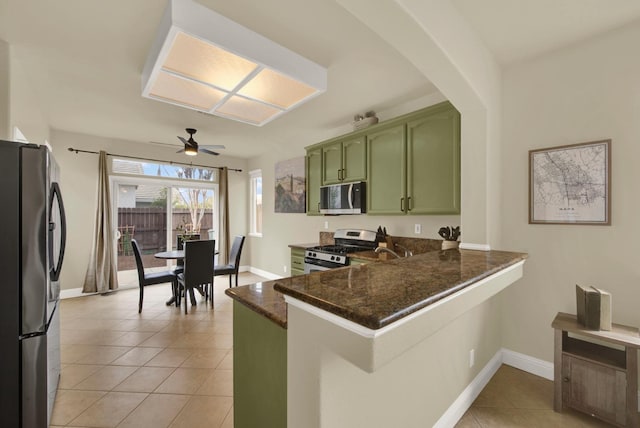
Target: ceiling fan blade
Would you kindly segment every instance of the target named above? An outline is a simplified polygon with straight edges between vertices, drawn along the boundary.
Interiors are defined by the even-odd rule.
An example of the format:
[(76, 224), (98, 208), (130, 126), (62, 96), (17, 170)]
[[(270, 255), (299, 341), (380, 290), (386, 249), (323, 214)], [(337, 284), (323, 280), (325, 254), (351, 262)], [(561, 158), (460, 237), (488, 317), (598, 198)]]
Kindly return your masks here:
[(223, 145), (203, 145), (199, 146), (202, 147), (206, 148), (210, 150), (217, 149), (223, 149), (227, 148)]
[(219, 155), (219, 153), (206, 149), (202, 147), (201, 146), (198, 150), (198, 151), (209, 154), (217, 156)]
[(177, 136), (178, 139), (184, 144), (188, 146), (194, 146), (191, 141), (187, 140), (184, 138), (180, 136)]
[(184, 148), (179, 150), (175, 153), (182, 153), (186, 150)]

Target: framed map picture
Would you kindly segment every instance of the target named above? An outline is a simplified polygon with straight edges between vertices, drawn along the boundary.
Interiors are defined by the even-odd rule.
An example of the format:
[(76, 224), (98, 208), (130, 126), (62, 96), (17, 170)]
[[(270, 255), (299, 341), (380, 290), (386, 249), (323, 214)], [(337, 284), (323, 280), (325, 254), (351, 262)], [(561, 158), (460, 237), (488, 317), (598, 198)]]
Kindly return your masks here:
[(594, 225), (610, 225), (611, 153), (611, 140), (598, 141), (529, 151), (529, 224), (571, 224)]

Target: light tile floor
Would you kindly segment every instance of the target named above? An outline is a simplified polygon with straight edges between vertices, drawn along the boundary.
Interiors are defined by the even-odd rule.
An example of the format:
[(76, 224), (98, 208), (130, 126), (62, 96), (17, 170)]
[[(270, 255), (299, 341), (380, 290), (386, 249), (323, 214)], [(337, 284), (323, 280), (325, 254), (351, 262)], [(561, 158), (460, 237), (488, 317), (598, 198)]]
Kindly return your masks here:
[(549, 428), (608, 427), (612, 426), (589, 416), (569, 409), (560, 414), (553, 411), (553, 382), (522, 371), (506, 365), (502, 365), (474, 402), (472, 406), (458, 423), (455, 428), (511, 428), (515, 427), (532, 428)]
[[(202, 300), (185, 315), (184, 308), (168, 307), (164, 304), (170, 295), (169, 283), (146, 287), (142, 314), (137, 313), (138, 288), (122, 290), (106, 295), (89, 296), (61, 301), (61, 348), (62, 372), (51, 423), (51, 427), (134, 427), (138, 428), (187, 427), (233, 428), (232, 337), (232, 300), (224, 294), (229, 282), (226, 277), (216, 277), (213, 309)], [(239, 279), (240, 285), (258, 282), (265, 279), (248, 273), (241, 273)]]
[[(202, 301), (185, 316), (182, 309), (164, 305), (170, 293), (168, 283), (146, 287), (142, 314), (137, 313), (138, 289), (123, 290), (106, 295), (63, 300), (61, 304), (61, 328), (62, 372), (52, 418), (52, 427), (134, 427), (138, 428), (187, 427), (233, 428), (232, 341), (232, 300), (223, 293), (228, 284), (226, 277), (217, 277), (216, 281), (213, 310)], [(509, 366), (503, 365), (455, 427), (459, 428), (540, 427), (605, 427), (609, 425), (571, 410), (561, 414), (553, 412), (553, 383)], [(240, 285), (265, 280), (249, 273), (242, 273), (239, 278)]]

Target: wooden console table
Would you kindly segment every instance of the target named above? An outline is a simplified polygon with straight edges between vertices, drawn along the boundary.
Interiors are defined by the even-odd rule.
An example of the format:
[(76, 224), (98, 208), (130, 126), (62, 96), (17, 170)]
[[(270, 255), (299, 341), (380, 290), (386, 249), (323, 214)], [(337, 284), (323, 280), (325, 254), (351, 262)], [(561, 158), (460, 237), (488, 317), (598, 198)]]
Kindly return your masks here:
[[(624, 427), (639, 428), (638, 407), (638, 378), (637, 351), (640, 347), (640, 336), (638, 328), (614, 324), (611, 331), (601, 331), (589, 330), (577, 322), (577, 316), (559, 312), (552, 323), (555, 333), (554, 376), (554, 411), (561, 412), (564, 407), (569, 407), (592, 415), (607, 422)], [(589, 339), (611, 346), (592, 343)]]

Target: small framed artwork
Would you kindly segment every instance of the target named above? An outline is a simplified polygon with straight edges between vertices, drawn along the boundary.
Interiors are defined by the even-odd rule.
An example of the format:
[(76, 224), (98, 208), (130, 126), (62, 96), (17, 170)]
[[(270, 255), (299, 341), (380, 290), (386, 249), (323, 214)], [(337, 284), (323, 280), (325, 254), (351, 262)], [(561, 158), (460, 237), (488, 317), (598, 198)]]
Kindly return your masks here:
[(611, 140), (597, 141), (549, 148), (539, 149), (529, 151), (529, 224), (536, 224), (611, 225)]
[(274, 211), (277, 213), (305, 213), (306, 209), (306, 195), (305, 160), (304, 156), (275, 163), (275, 200)]

